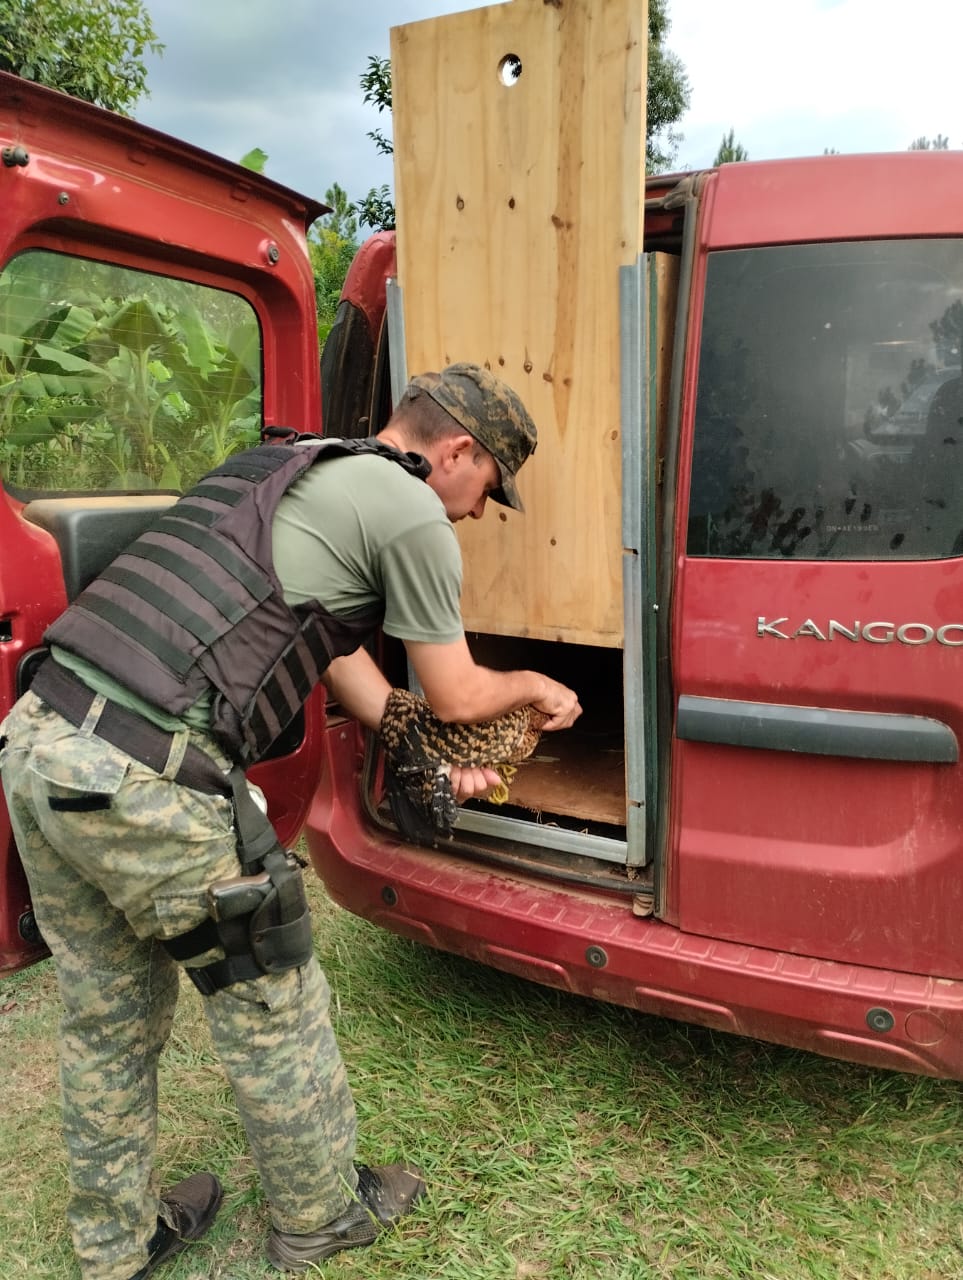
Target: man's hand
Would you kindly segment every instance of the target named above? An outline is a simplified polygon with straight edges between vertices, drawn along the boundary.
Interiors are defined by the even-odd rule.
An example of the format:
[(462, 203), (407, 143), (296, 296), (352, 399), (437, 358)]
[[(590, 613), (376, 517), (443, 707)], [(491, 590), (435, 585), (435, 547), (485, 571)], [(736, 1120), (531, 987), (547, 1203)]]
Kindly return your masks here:
[(482, 798), (501, 783), (502, 779), (495, 770), (485, 767), (474, 767), (451, 765), (450, 780), (455, 799), (459, 804), (470, 799)]
[(538, 698), (534, 699), (532, 705), (537, 709), (550, 717), (542, 728), (543, 732), (569, 728), (583, 712), (577, 696), (574, 691), (546, 676), (542, 676), (545, 688)]

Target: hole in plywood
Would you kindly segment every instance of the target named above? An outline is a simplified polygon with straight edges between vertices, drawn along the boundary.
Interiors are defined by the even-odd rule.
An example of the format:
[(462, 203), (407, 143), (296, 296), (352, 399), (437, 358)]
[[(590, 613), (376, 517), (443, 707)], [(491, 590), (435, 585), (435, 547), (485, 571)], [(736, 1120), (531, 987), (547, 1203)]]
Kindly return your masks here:
[(500, 61), (498, 65), (498, 76), (501, 84), (507, 87), (512, 87), (516, 84), (522, 73), (522, 61), (515, 53), (507, 53)]

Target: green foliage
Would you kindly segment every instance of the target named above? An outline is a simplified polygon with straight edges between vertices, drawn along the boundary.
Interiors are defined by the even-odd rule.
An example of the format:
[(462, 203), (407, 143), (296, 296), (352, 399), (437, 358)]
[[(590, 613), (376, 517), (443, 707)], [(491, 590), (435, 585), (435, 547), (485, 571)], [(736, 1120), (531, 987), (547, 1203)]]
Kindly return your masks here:
[[(259, 335), (255, 319), (237, 299), (167, 280), (145, 281), (141, 275), (36, 252), (14, 260), (0, 278), (0, 470), (7, 482), (24, 489), (106, 490), (183, 489), (234, 450), (256, 443), (261, 420)], [(115, 287), (136, 282), (137, 291)]]
[(147, 91), (143, 52), (161, 53), (162, 48), (143, 0), (4, 0), (0, 10), (0, 68), (126, 115)]
[[(392, 107), (392, 85), (390, 59), (370, 55), (366, 69), (360, 78), (364, 104), (375, 105), (379, 113), (386, 112), (390, 115)], [(355, 207), (360, 222), (374, 231), (393, 230), (396, 226), (396, 212), (389, 188), (386, 184), (378, 188), (371, 188)], [(380, 128), (366, 134), (374, 143), (380, 155), (393, 155), (393, 141)]]
[(339, 184), (335, 183), (325, 193), (325, 202), (330, 208), (330, 212), (322, 216), (320, 221), (324, 228), (343, 240), (350, 241), (356, 246), (358, 231), (358, 222), (355, 209), (349, 200), (345, 191)]
[(963, 302), (957, 300), (948, 306), (939, 319), (929, 325), (943, 366), (959, 365), (963, 356)]
[(379, 188), (371, 188), (363, 199), (355, 204), (360, 222), (375, 231), (386, 230), (394, 230), (396, 226), (396, 211), (389, 187), (386, 183)]
[(730, 128), (729, 132), (723, 136), (718, 152), (713, 162), (714, 166), (730, 163), (742, 162), (748, 160), (748, 153), (743, 146), (735, 141), (734, 129)]
[(259, 174), (263, 174), (269, 157), (261, 148), (255, 147), (242, 156), (239, 162), (242, 167)]
[[(375, 105), (379, 113), (386, 111), (390, 114), (392, 106), (392, 88), (390, 59), (369, 55), (367, 68), (360, 78), (360, 83), (364, 92), (363, 103)], [(381, 129), (368, 132), (367, 136), (374, 142), (379, 153), (386, 155), (393, 154), (393, 142)]]
[(337, 183), (325, 192), (325, 201), (331, 208), (331, 213), (322, 216), (308, 234), (308, 250), (314, 276), (318, 319), (319, 341), (322, 349), (335, 319), (344, 280), (358, 247), (358, 220), (354, 207), (348, 200), (346, 193)]
[(648, 48), (646, 126), (646, 172), (651, 173), (667, 172), (674, 164), (682, 134), (673, 128), (689, 105), (691, 92), (684, 66), (679, 58), (665, 44), (669, 29), (668, 0), (648, 0)]

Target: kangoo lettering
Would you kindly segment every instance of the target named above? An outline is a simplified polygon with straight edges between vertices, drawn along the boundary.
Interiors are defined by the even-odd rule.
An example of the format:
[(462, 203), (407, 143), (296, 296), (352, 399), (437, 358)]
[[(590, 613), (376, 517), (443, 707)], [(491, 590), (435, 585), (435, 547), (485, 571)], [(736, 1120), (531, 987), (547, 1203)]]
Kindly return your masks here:
[(757, 636), (783, 640), (806, 639), (825, 641), (843, 639), (853, 642), (863, 641), (875, 644), (900, 643), (907, 646), (916, 647), (934, 642), (949, 647), (963, 647), (963, 623), (948, 623), (937, 627), (923, 622), (911, 622), (899, 623), (882, 620), (866, 622), (855, 621), (845, 624), (832, 618), (821, 625), (809, 617), (794, 627), (788, 617), (768, 618), (760, 615), (757, 620)]

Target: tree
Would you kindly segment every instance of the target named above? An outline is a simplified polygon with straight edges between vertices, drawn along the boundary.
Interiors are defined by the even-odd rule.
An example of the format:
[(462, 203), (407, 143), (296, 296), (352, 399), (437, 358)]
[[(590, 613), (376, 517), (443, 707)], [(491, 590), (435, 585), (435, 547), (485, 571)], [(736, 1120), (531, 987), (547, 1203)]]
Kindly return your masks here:
[(735, 141), (733, 128), (730, 128), (728, 134), (724, 134), (716, 156), (713, 162), (714, 166), (730, 163), (741, 162), (748, 160), (748, 153), (743, 146)]
[[(360, 78), (360, 83), (364, 93), (363, 100), (366, 105), (374, 105), (379, 113), (391, 112), (392, 104), (391, 60), (369, 54), (367, 68)], [(389, 187), (384, 185), (379, 188), (373, 188), (354, 206), (360, 222), (374, 231), (395, 229), (396, 213)], [(379, 154), (392, 155), (394, 150), (392, 139), (379, 128), (368, 132), (367, 136), (373, 141)]]
[(675, 161), (682, 134), (673, 128), (688, 107), (691, 92), (684, 66), (679, 58), (667, 48), (665, 42), (670, 25), (667, 0), (648, 0), (648, 50), (646, 124), (646, 172), (651, 173), (666, 172)]
[(314, 277), (318, 319), (319, 339), (322, 349), (336, 317), (342, 287), (348, 270), (357, 250), (358, 223), (354, 208), (350, 203), (343, 188), (335, 184), (325, 192), (325, 201), (333, 211), (322, 216), (308, 234), (308, 248)]
[(963, 302), (957, 300), (948, 306), (939, 319), (929, 324), (933, 335), (935, 344), (944, 365), (960, 364), (963, 350)]
[(336, 183), (325, 192), (325, 202), (331, 207), (331, 212), (322, 216), (319, 221), (325, 229), (341, 239), (349, 241), (356, 245), (358, 232), (358, 221), (354, 207), (348, 200), (345, 190)]
[(932, 141), (927, 136), (922, 136), (911, 142), (908, 149), (913, 150), (949, 150), (949, 139), (942, 134), (938, 134)]
[[(676, 55), (666, 48), (665, 41), (669, 29), (668, 0), (648, 0), (648, 54), (646, 120), (646, 172), (653, 173), (667, 171), (675, 160), (681, 135), (672, 128), (688, 107), (691, 92), (684, 66)], [(379, 113), (392, 111), (392, 89), (390, 60), (371, 55), (360, 79), (365, 104), (374, 105)], [(387, 185), (379, 189), (373, 188), (355, 206), (361, 223), (375, 230), (393, 229), (395, 225), (395, 209)], [(381, 155), (393, 154), (393, 141), (379, 128), (367, 133)]]
[(3, 0), (0, 16), (0, 68), (123, 114), (128, 114), (147, 90), (144, 51), (159, 53), (163, 50), (142, 0)]
[[(364, 92), (363, 103), (375, 106), (380, 114), (386, 110), (390, 113), (392, 105), (392, 88), (390, 59), (369, 55), (367, 68), (360, 78), (360, 83)], [(393, 142), (380, 128), (369, 132), (367, 136), (374, 142), (379, 154), (389, 155), (393, 153)]]
[(378, 188), (371, 188), (365, 196), (354, 205), (360, 222), (375, 231), (396, 229), (396, 213), (389, 186), (385, 184)]

